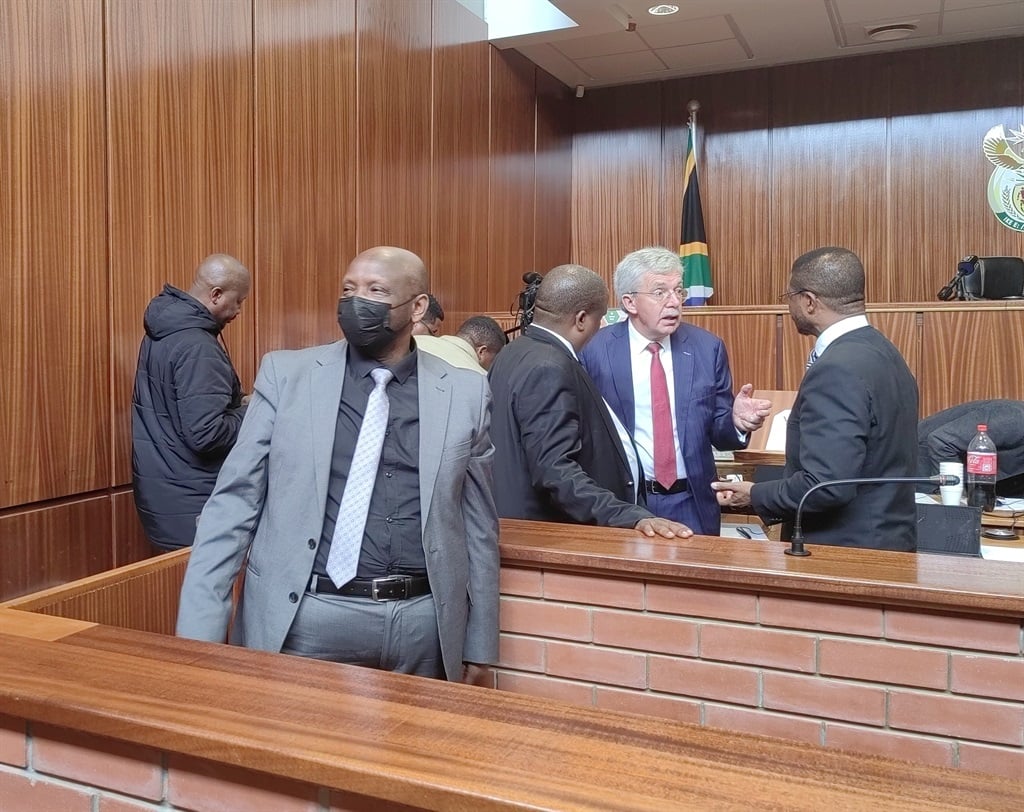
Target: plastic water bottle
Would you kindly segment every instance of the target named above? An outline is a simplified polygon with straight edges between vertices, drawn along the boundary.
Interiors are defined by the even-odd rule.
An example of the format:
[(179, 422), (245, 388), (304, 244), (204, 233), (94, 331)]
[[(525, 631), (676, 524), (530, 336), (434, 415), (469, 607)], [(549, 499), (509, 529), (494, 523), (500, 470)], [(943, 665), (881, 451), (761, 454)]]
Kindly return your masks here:
[(982, 507), (984, 511), (991, 511), (995, 509), (996, 496), (997, 454), (996, 447), (987, 433), (987, 424), (979, 424), (977, 433), (968, 446), (966, 457), (966, 475), (967, 505), (974, 507)]

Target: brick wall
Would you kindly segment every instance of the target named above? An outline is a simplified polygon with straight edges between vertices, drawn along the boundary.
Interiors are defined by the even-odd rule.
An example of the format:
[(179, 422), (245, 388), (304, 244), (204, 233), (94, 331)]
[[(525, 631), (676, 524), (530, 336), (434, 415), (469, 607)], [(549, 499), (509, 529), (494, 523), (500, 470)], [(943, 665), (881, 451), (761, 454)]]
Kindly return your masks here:
[(404, 812), (407, 807), (212, 762), (165, 753), (161, 751), (0, 715), (0, 811), (9, 812), (167, 812), (174, 809), (200, 812)]
[(493, 675), (497, 688), (586, 705), (665, 717), (702, 725), (814, 743), (830, 747), (1024, 779), (1024, 638), (1020, 621), (926, 613), (902, 608), (796, 598), (502, 567), (501, 660)]

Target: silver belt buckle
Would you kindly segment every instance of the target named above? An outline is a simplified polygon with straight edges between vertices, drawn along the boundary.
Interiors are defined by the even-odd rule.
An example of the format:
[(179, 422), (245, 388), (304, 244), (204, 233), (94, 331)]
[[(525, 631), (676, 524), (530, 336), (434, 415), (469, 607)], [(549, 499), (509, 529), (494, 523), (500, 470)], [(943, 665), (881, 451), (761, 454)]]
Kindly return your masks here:
[[(371, 586), (371, 598), (378, 602), (403, 599), (408, 597), (409, 587), (411, 580), (411, 576), (399, 575), (392, 575), (372, 579)], [(380, 597), (380, 587), (399, 583), (404, 584), (404, 594), (391, 597)]]

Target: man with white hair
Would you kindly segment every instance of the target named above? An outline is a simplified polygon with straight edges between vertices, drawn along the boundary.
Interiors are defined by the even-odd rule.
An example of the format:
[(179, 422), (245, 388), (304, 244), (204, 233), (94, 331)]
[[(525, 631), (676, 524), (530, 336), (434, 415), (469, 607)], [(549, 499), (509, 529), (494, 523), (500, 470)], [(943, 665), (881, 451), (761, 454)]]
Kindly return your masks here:
[(640, 458), (648, 507), (654, 514), (685, 524), (701, 535), (720, 534), (720, 510), (710, 484), (717, 475), (711, 446), (725, 451), (747, 447), (748, 434), (762, 425), (770, 410), (770, 401), (752, 398), (753, 386), (746, 383), (735, 397), (727, 353), (722, 340), (709, 332), (681, 321), (684, 294), (679, 256), (666, 248), (650, 247), (629, 253), (617, 266), (614, 276), (615, 294), (628, 319), (602, 329), (581, 353), (581, 360), (607, 403), (634, 439)]

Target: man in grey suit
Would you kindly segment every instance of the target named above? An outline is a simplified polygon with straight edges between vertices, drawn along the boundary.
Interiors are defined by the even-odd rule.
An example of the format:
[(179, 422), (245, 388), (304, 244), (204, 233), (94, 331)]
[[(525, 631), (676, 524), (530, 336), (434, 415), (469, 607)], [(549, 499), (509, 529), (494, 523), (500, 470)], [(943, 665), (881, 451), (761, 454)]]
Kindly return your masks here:
[[(233, 642), (250, 647), (453, 680), (472, 678), (472, 665), (496, 661), (498, 649), (498, 528), (492, 488), (489, 391), (485, 378), (417, 351), (410, 335), (427, 308), (427, 276), (421, 259), (404, 249), (380, 246), (357, 255), (345, 273), (338, 313), (346, 341), (302, 350), (273, 352), (264, 357), (238, 441), (224, 464), (214, 492), (203, 510), (181, 593), (177, 632), (181, 636), (218, 642), (227, 640), (233, 586), (244, 561), (246, 568), (243, 590), (230, 635)], [(339, 584), (331, 548), (353, 523), (364, 521), (343, 503), (351, 471), (353, 489), (370, 490), (361, 545), (357, 531), (351, 564), (356, 576)], [(360, 428), (385, 398), (387, 419), (379, 429), (379, 461), (361, 477)], [(383, 385), (376, 407), (368, 405)]]

